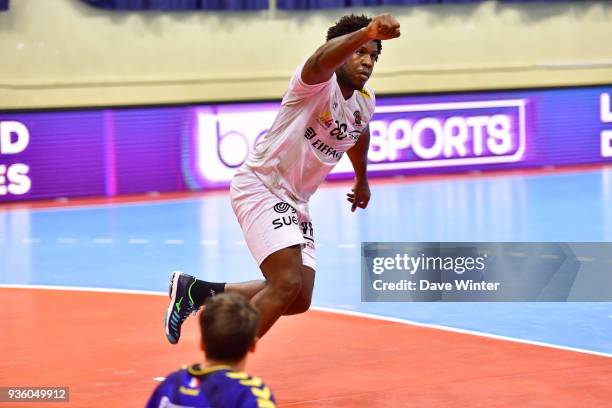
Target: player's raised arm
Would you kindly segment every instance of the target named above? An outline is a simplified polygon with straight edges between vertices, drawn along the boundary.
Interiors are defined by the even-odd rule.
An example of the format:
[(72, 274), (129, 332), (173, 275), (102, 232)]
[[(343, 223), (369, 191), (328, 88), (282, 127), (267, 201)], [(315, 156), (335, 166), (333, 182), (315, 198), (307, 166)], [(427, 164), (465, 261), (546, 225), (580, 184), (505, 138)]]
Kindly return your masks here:
[(386, 40), (396, 38), (400, 36), (400, 26), (398, 21), (394, 17), (389, 14), (383, 14), (378, 16), (373, 17), (369, 25), (357, 31), (338, 37), (329, 40), (316, 51), (307, 61), (302, 70), (301, 76), (303, 81), (308, 84), (312, 85), (328, 81), (339, 66), (340, 67), (349, 56), (365, 43), (372, 40)]

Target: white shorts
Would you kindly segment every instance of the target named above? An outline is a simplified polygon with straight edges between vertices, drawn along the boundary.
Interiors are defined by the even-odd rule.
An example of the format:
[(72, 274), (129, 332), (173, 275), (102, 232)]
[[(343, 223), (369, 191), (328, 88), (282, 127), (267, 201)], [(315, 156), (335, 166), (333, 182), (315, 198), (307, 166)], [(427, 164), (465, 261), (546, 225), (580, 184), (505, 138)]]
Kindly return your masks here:
[(258, 266), (271, 254), (281, 249), (296, 245), (301, 245), (302, 264), (316, 270), (315, 246), (312, 223), (309, 214), (301, 215), (290, 205), (282, 200), (274, 194), (251, 172), (239, 171), (233, 178), (230, 189), (230, 196), (232, 207), (241, 227), (248, 247)]

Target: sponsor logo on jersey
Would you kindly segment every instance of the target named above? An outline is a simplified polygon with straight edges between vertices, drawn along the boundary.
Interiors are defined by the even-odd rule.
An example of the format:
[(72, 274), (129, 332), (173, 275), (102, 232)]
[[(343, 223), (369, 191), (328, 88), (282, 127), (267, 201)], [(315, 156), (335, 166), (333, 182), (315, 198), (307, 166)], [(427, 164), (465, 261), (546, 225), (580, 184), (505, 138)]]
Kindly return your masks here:
[(310, 222), (305, 221), (300, 223), (300, 228), (302, 232), (304, 238), (310, 241), (313, 241), (313, 226), (311, 222)]
[(198, 396), (200, 393), (200, 389), (195, 388), (191, 388), (185, 387), (181, 385), (179, 388), (179, 392), (182, 394), (194, 397)]
[(337, 138), (338, 140), (342, 140), (346, 138), (347, 136), (346, 132), (347, 130), (347, 124), (345, 123), (340, 123), (339, 121), (335, 121), (336, 127), (330, 132), (330, 136), (333, 137)]
[(349, 126), (345, 123), (340, 123), (339, 121), (335, 121), (336, 125), (330, 132), (331, 137), (341, 141), (348, 137), (353, 140), (357, 140), (361, 134), (361, 130), (357, 130), (347, 131)]
[(284, 215), (281, 217), (277, 218), (272, 221), (272, 226), (273, 224), (275, 230), (287, 226), (294, 225), (298, 225), (298, 220), (296, 215), (296, 210), (292, 206), (285, 202), (280, 202), (275, 204), (273, 208), (276, 213), (281, 214), (285, 214), (289, 213), (288, 215)]
[(312, 141), (312, 147), (329, 157), (333, 157), (335, 159), (340, 160), (344, 152), (336, 150), (336, 149), (317, 138), (313, 143)]
[(296, 211), (292, 206), (285, 202), (280, 202), (276, 204), (275, 204), (273, 208), (275, 212), (279, 213), (280, 214), (286, 213), (287, 211), (292, 210), (293, 215), (294, 213), (295, 215)]
[(334, 124), (332, 113), (328, 109), (320, 114), (319, 115), (317, 119), (318, 122), (323, 128), (328, 129)]
[(352, 140), (358, 140), (361, 134), (361, 131), (357, 130), (356, 130), (349, 132), (348, 135)]
[(316, 132), (313, 127), (308, 127), (305, 132), (304, 135), (304, 137), (308, 140), (312, 139), (315, 135), (316, 137)]

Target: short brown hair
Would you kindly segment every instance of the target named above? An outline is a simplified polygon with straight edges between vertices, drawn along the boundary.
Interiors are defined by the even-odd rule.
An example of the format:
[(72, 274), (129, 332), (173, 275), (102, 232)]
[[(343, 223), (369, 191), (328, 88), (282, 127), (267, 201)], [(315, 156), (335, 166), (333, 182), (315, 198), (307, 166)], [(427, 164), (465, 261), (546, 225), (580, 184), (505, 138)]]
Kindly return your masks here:
[(244, 358), (255, 339), (259, 327), (260, 319), (259, 313), (243, 296), (233, 293), (223, 293), (208, 299), (203, 310), (200, 314), (199, 318), (202, 340), (205, 346), (206, 358), (219, 361), (236, 362)]

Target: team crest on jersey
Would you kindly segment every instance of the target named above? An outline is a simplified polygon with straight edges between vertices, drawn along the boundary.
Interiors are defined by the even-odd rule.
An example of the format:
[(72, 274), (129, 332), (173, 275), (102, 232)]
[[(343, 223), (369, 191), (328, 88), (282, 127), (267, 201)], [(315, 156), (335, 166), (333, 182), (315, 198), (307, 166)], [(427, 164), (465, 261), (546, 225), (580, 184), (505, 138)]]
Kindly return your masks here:
[(329, 129), (333, 124), (333, 117), (330, 111), (326, 110), (320, 114), (319, 115), (317, 120), (320, 125), (326, 129)]
[(355, 125), (360, 126), (362, 125), (362, 121), (361, 112), (358, 110), (357, 110), (353, 113), (354, 117)]

